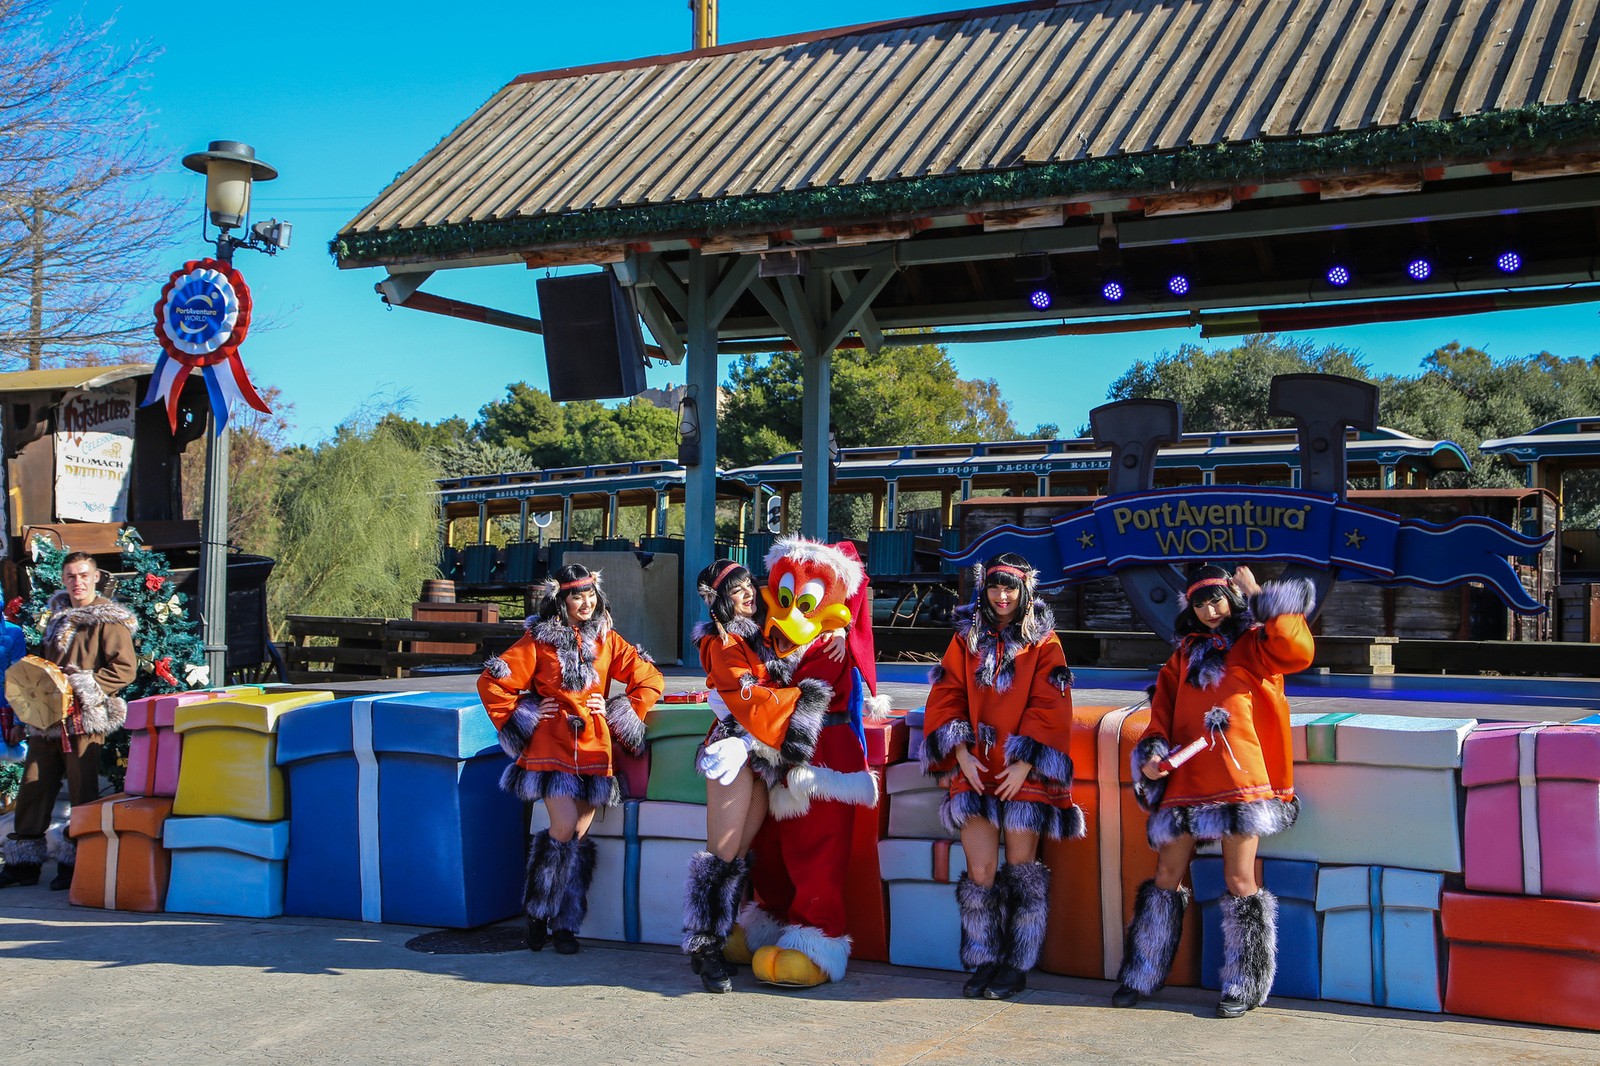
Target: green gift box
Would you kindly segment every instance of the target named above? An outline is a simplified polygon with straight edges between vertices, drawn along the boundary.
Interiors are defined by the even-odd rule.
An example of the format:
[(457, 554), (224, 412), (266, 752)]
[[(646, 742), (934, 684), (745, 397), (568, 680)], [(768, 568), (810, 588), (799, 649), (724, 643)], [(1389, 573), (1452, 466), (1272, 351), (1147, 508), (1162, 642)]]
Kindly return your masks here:
[(650, 752), (650, 765), (646, 798), (704, 805), (707, 799), (704, 780), (696, 771), (695, 762), (698, 748), (716, 719), (708, 703), (666, 704), (657, 702), (646, 717), (646, 739)]

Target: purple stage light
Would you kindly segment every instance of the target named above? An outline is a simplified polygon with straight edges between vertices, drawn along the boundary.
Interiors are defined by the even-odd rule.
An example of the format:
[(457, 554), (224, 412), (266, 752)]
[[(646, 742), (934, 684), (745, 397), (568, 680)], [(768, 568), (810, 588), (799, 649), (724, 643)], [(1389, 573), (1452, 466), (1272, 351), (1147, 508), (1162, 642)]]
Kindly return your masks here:
[(1048, 310), (1052, 304), (1052, 295), (1047, 289), (1037, 289), (1032, 292), (1029, 297), (1029, 302), (1034, 309), (1041, 311)]
[(1504, 273), (1513, 273), (1519, 271), (1522, 265), (1522, 259), (1519, 252), (1509, 250), (1500, 254), (1496, 260), (1496, 267)]
[(1112, 280), (1104, 283), (1101, 290), (1103, 298), (1109, 302), (1118, 302), (1124, 298), (1125, 292), (1123, 285), (1118, 281)]
[(1419, 256), (1411, 260), (1406, 267), (1406, 274), (1415, 281), (1426, 281), (1431, 276), (1433, 268), (1431, 263), (1427, 258)]
[(1326, 276), (1328, 283), (1336, 287), (1342, 287), (1350, 283), (1354, 279), (1351, 271), (1343, 265), (1334, 265), (1328, 269)]
[(1185, 296), (1190, 292), (1191, 284), (1189, 279), (1180, 273), (1169, 278), (1167, 285), (1170, 293), (1175, 296)]

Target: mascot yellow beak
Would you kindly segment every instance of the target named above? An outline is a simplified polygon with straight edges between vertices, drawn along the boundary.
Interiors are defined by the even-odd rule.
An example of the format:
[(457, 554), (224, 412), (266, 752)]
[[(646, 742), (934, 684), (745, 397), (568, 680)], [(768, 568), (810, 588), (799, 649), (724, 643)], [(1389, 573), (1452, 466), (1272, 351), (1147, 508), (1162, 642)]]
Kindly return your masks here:
[(797, 601), (786, 607), (781, 606), (770, 590), (764, 587), (760, 590), (768, 612), (763, 634), (781, 656), (796, 647), (803, 646), (826, 632), (845, 628), (851, 623), (851, 611), (844, 604), (828, 604), (817, 608), (812, 615), (803, 614)]

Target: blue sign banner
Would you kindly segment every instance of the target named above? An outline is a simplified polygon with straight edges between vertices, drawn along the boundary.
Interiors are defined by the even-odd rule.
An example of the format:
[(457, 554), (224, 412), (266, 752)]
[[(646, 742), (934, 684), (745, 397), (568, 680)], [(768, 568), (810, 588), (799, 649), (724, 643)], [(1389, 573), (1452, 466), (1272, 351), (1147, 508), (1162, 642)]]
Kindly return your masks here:
[(1492, 519), (1473, 516), (1440, 526), (1341, 501), (1334, 496), (1289, 489), (1201, 486), (1107, 497), (1084, 510), (1060, 516), (1046, 527), (1001, 526), (989, 531), (964, 550), (942, 552), (946, 560), (965, 565), (1008, 551), (1023, 555), (1040, 571), (1041, 587), (1052, 588), (1114, 574), (1124, 567), (1194, 561), (1293, 561), (1335, 571), (1338, 578), (1389, 586), (1445, 588), (1473, 581), (1483, 582), (1515, 611), (1532, 614), (1546, 610), (1525, 589), (1507, 557), (1534, 554), (1542, 548), (1551, 534), (1532, 539)]

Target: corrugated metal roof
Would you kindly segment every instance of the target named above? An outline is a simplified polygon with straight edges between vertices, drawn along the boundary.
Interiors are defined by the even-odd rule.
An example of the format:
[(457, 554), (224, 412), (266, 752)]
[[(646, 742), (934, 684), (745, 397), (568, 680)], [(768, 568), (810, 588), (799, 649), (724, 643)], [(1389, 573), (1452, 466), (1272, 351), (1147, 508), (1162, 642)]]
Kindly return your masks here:
[(114, 366), (98, 366), (46, 369), (0, 373), (0, 394), (33, 391), (43, 391), (101, 387), (129, 378), (151, 373), (154, 364), (126, 364)]
[(358, 233), (981, 172), (1222, 143), (1325, 134), (1548, 104), (1594, 102), (1600, 89), (1593, 25), (1600, 0), (1083, 0), (1015, 5), (758, 42), (608, 66), (523, 76), (504, 88), (392, 185), (341, 232)]

